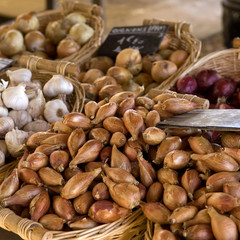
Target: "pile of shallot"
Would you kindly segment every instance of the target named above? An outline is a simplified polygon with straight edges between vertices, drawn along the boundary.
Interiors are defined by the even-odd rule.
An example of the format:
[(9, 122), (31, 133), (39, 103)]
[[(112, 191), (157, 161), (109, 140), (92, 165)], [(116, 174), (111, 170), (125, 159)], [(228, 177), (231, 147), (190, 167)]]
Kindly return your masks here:
[[(201, 106), (188, 100), (178, 98), (173, 94), (167, 94), (159, 95), (156, 101), (140, 95), (141, 87), (134, 92), (124, 91), (117, 94), (107, 100), (98, 102), (90, 101), (85, 105), (84, 113), (71, 112), (64, 116), (63, 121), (57, 121), (53, 123), (49, 131), (33, 133), (27, 140), (24, 154), (19, 161), (17, 166), (7, 178), (0, 184), (0, 192), (1, 206), (10, 208), (21, 217), (26, 217), (40, 223), (47, 229), (69, 231), (67, 230), (89, 229), (103, 223), (110, 223), (124, 218), (137, 208), (142, 207), (147, 217), (148, 202), (153, 199), (152, 194), (154, 189), (155, 199), (160, 200), (153, 186), (158, 185), (162, 186), (162, 182), (157, 183), (157, 169), (161, 169), (161, 163), (167, 151), (183, 148), (185, 140), (178, 136), (172, 136), (168, 133), (156, 127), (162, 117), (164, 119), (164, 113), (175, 114), (192, 110)], [(189, 151), (181, 150), (178, 154), (190, 155)]]

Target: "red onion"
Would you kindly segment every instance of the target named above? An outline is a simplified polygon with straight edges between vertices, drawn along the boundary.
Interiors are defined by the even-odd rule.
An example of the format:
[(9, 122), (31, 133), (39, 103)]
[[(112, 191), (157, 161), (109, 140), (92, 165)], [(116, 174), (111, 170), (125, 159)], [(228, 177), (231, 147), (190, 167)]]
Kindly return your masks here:
[(197, 90), (198, 86), (196, 81), (194, 77), (188, 76), (184, 76), (186, 77), (181, 78), (178, 80), (176, 86), (177, 84), (177, 91), (180, 93), (192, 94)]
[(216, 71), (211, 69), (207, 69), (209, 70), (203, 70), (197, 73), (195, 77), (196, 80), (198, 85), (199, 89), (204, 90), (208, 89), (211, 86), (217, 81), (219, 80), (219, 78)]

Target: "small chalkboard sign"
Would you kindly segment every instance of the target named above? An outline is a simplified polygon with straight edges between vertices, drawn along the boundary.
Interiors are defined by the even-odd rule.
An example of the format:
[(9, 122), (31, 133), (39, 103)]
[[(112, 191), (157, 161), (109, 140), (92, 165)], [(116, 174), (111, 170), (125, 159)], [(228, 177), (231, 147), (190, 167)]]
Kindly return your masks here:
[(11, 59), (5, 58), (0, 58), (0, 72), (4, 70), (6, 68), (11, 66), (11, 65), (16, 61)]
[(169, 29), (169, 25), (163, 24), (164, 25), (159, 25), (137, 26), (114, 27), (111, 31), (106, 39), (99, 49), (97, 55), (102, 56), (107, 56), (115, 58), (120, 51), (126, 48), (131, 48), (138, 49), (142, 56), (149, 54), (153, 54), (157, 52), (159, 46), (163, 38)]

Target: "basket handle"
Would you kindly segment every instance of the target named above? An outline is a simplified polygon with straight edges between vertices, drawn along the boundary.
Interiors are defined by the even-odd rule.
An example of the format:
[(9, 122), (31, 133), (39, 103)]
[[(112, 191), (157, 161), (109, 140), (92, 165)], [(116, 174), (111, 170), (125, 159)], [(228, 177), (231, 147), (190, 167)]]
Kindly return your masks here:
[(80, 74), (80, 67), (76, 64), (71, 62), (65, 61), (50, 60), (41, 58), (36, 56), (28, 55), (21, 55), (17, 60), (20, 65), (29, 69), (34, 72), (38, 70), (43, 70), (53, 72), (64, 75), (68, 75), (69, 74), (76, 77)]
[(146, 19), (143, 21), (143, 25), (154, 25), (165, 24), (169, 25), (169, 30), (177, 32), (184, 32), (182, 31), (190, 33), (191, 31), (192, 25), (190, 23), (182, 22), (174, 22), (162, 20), (156, 19)]
[(7, 208), (1, 208), (0, 206), (0, 227), (4, 228), (6, 230), (11, 231), (19, 235), (21, 238), (29, 240), (52, 240), (53, 238), (53, 232), (49, 231), (42, 227), (42, 225), (38, 223), (28, 219), (24, 218), (22, 218), (14, 213), (14, 212)]

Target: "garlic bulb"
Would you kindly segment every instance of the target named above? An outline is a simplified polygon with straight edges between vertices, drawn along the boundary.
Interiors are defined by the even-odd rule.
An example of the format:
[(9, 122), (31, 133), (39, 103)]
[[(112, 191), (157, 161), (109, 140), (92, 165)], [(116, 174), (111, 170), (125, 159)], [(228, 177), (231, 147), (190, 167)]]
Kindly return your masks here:
[(31, 116), (33, 119), (37, 119), (39, 116), (43, 114), (44, 109), (46, 102), (42, 92), (39, 88), (38, 90), (38, 94), (36, 98), (31, 99), (28, 106), (27, 111)]
[(55, 100), (48, 101), (45, 106), (44, 112), (44, 116), (46, 120), (50, 123), (53, 123), (57, 121), (62, 121), (64, 116), (69, 113), (67, 107), (63, 101), (59, 99), (55, 99)]
[(0, 137), (4, 137), (7, 132), (11, 131), (14, 127), (14, 122), (12, 118), (7, 116), (5, 117), (0, 117)]
[(6, 73), (10, 80), (11, 86), (15, 86), (22, 82), (30, 82), (31, 80), (32, 74), (30, 70), (25, 68), (20, 68), (22, 69), (13, 70), (15, 71), (7, 70)]
[(29, 101), (27, 96), (25, 93), (25, 87), (20, 85), (15, 87), (10, 87), (4, 90), (2, 94), (3, 103), (7, 106), (5, 107), (11, 108), (15, 110), (23, 110), (27, 109)]
[(84, 44), (92, 37), (94, 33), (94, 29), (88, 25), (84, 23), (77, 23), (73, 25), (69, 31), (69, 36), (75, 40), (79, 45), (83, 45)]
[(18, 110), (20, 111), (14, 110), (13, 110), (9, 112), (8, 116), (12, 118), (14, 122), (16, 128), (21, 129), (23, 126), (32, 121), (32, 117), (31, 116), (27, 111), (23, 110)]
[(50, 129), (51, 128), (51, 124), (47, 122), (44, 120), (39, 119), (28, 123), (24, 126), (23, 130), (28, 132), (32, 131), (33, 132), (44, 132)]
[(1, 96), (1, 93), (0, 96), (0, 117), (8, 116), (8, 110), (3, 103)]
[(42, 90), (42, 85), (40, 81), (38, 80), (33, 80), (30, 82), (23, 82), (18, 85), (21, 85), (25, 87), (25, 92), (29, 99), (29, 100), (37, 97), (38, 93), (38, 89)]
[(7, 87), (9, 82), (2, 79), (1, 80), (2, 83), (0, 83), (0, 92), (4, 91)]
[(73, 91), (73, 85), (66, 79), (61, 75), (53, 75), (53, 77), (44, 85), (43, 90), (44, 95), (48, 97), (55, 97), (60, 94), (66, 94), (68, 95), (72, 93)]
[(5, 141), (9, 152), (13, 157), (17, 157), (17, 156), (21, 155), (23, 149), (25, 145), (25, 143), (30, 135), (30, 133), (20, 130), (16, 129), (12, 129), (12, 130), (8, 132), (5, 136)]

